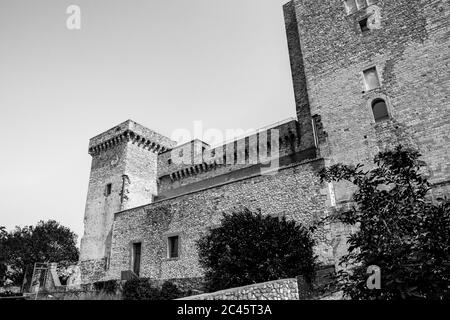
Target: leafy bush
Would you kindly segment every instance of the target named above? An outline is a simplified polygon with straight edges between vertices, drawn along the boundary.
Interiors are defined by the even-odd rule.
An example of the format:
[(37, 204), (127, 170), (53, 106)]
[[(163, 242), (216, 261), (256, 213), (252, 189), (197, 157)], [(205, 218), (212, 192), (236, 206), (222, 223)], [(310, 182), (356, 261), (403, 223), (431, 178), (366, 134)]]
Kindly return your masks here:
[(161, 288), (156, 287), (152, 285), (148, 279), (142, 278), (137, 279), (132, 279), (127, 281), (124, 286), (122, 294), (124, 300), (169, 300), (179, 298), (185, 296), (185, 294), (177, 288), (177, 286), (168, 281), (164, 282)]
[(5, 227), (0, 226), (0, 287), (3, 286), (7, 279), (7, 270), (8, 272), (7, 263), (7, 259), (9, 254), (7, 244), (6, 246), (6, 241), (8, 237), (8, 234), (5, 228)]
[(100, 281), (96, 282), (93, 284), (96, 291), (100, 291), (105, 293), (106, 294), (115, 294), (119, 288), (119, 284), (117, 280), (110, 280), (106, 281)]
[(180, 298), (186, 295), (183, 292), (179, 290), (177, 286), (172, 283), (168, 281), (167, 281), (165, 282), (164, 282), (161, 288), (160, 295), (161, 293), (161, 299), (166, 300), (170, 300)]
[(152, 286), (148, 279), (142, 278), (132, 279), (127, 281), (124, 285), (122, 295), (125, 300), (160, 300), (160, 291), (156, 288)]
[(200, 264), (204, 267), (208, 291), (214, 291), (257, 283), (302, 275), (311, 282), (314, 275), (315, 257), (313, 253), (314, 242), (309, 231), (304, 227), (292, 221), (287, 221), (285, 217), (281, 218), (268, 216), (262, 216), (260, 212), (251, 212), (248, 208), (231, 214), (224, 214), (221, 226), (212, 230), (205, 236), (198, 241), (199, 257)]
[[(355, 167), (339, 164), (324, 170), (321, 174), (322, 179), (330, 182), (343, 180), (350, 181), (359, 188), (353, 196), (356, 206), (350, 210), (338, 213), (334, 219), (346, 224), (359, 226), (358, 230), (348, 239), (349, 253), (342, 258), (341, 263), (346, 268), (338, 273), (338, 280), (345, 294), (355, 299), (450, 299), (450, 202), (446, 200), (439, 204), (433, 204), (427, 196), (430, 186), (426, 178), (419, 173), (421, 165), (419, 152), (398, 146), (395, 150), (379, 153), (374, 160), (376, 167), (369, 171), (363, 171), (361, 164)], [(368, 276), (367, 270), (370, 265), (377, 265), (381, 270), (381, 290), (369, 290), (366, 284)]]
[(8, 290), (6, 291), (0, 292), (0, 297), (18, 297), (22, 296), (22, 293), (13, 292)]

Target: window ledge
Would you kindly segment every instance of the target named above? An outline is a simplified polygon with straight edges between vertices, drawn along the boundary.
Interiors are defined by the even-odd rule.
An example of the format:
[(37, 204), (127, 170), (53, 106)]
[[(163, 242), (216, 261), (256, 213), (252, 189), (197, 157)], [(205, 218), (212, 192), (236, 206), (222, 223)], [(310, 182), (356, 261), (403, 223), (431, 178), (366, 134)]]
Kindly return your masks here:
[(392, 118), (386, 118), (388, 119), (378, 120), (380, 121), (375, 121), (374, 124), (376, 126), (382, 126), (391, 122), (392, 122)]
[(167, 261), (176, 261), (180, 260), (180, 257), (175, 257), (177, 258), (165, 258), (162, 260)]
[(375, 93), (375, 94), (379, 94), (383, 93), (383, 87), (381, 86), (379, 87), (368, 90), (366, 90), (362, 91), (363, 96), (369, 95)]

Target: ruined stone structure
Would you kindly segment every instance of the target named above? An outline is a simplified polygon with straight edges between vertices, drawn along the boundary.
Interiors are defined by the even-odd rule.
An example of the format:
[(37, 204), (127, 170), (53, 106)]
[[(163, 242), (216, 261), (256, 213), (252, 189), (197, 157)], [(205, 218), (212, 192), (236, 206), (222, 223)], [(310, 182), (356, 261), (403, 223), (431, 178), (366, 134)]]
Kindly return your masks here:
[[(278, 123), (253, 135), (213, 149), (199, 139), (177, 147), (170, 139), (129, 120), (90, 140), (89, 151), (93, 158), (85, 216), (85, 233), (82, 240), (80, 264), (84, 283), (104, 279), (118, 279), (124, 271), (132, 270), (141, 276), (156, 279), (197, 279), (202, 276), (195, 243), (208, 229), (219, 224), (222, 213), (241, 206), (260, 210), (265, 214), (282, 216), (309, 225), (329, 214), (337, 207), (349, 201), (352, 190), (347, 185), (321, 183), (317, 173), (325, 166), (340, 162), (349, 164), (362, 163), (370, 166), (374, 155), (380, 151), (400, 143), (420, 149), (436, 197), (450, 194), (450, 2), (445, 0), (293, 0), (284, 6), (284, 11), (298, 119)], [(317, 231), (317, 254), (324, 265), (335, 264), (345, 248), (345, 235), (349, 231), (330, 224)]]

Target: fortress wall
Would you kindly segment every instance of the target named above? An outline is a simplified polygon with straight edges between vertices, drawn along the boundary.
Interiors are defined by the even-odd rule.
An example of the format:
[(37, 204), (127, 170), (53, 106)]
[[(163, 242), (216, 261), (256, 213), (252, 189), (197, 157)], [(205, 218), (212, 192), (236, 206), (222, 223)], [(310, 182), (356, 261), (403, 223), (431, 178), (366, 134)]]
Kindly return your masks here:
[(203, 189), (214, 187), (225, 183), (229, 183), (253, 176), (265, 172), (271, 171), (279, 167), (283, 167), (297, 163), (303, 162), (307, 160), (316, 159), (317, 149), (310, 149), (288, 155), (275, 159), (268, 164), (244, 165), (210, 166), (208, 170), (197, 175), (190, 177), (190, 183), (179, 184), (175, 187), (161, 191), (156, 198), (156, 200), (161, 200)]
[[(210, 228), (219, 225), (223, 213), (232, 211), (236, 207), (245, 206), (251, 209), (261, 209), (263, 214), (279, 216), (285, 215), (289, 218), (309, 226), (326, 214), (329, 203), (328, 187), (321, 183), (316, 173), (326, 164), (322, 158), (284, 168), (275, 176), (258, 176), (170, 199), (122, 212), (116, 214), (113, 228), (112, 257), (108, 277), (119, 278), (121, 271), (132, 269), (132, 242), (142, 242), (141, 269), (140, 276), (159, 279), (202, 277), (202, 271), (198, 263), (196, 241)], [(322, 262), (328, 264), (334, 264), (332, 241), (329, 230), (321, 229), (315, 234), (319, 244), (317, 251)], [(167, 259), (167, 235), (180, 235), (180, 257), (176, 259)]]
[[(193, 141), (192, 143), (177, 147), (158, 156), (159, 193), (163, 193), (168, 190), (176, 189), (190, 184), (252, 166), (264, 156), (273, 155), (280, 157), (290, 155), (302, 150), (300, 142), (302, 138), (299, 132), (299, 126), (297, 121), (293, 120), (289, 122), (269, 129), (263, 133), (273, 130), (278, 130), (279, 138), (277, 142), (278, 152), (268, 150), (267, 145), (275, 148), (275, 144), (272, 140), (271, 133), (267, 133), (265, 136), (260, 134), (239, 139), (235, 142), (231, 142), (219, 147), (212, 148), (198, 140)], [(187, 156), (180, 160), (179, 153), (183, 152)], [(260, 144), (264, 146), (264, 150), (261, 149)], [(198, 148), (196, 154), (194, 148)]]

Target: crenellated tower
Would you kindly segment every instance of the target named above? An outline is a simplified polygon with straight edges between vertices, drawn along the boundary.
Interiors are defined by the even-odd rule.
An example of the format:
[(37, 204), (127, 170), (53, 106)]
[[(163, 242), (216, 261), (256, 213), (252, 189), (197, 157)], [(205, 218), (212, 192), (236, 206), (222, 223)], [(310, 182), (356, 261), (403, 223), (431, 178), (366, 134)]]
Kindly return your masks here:
[(89, 145), (89, 153), (92, 157), (92, 163), (85, 211), (84, 224), (85, 229), (81, 244), (80, 260), (82, 268), (90, 270), (82, 273), (91, 275), (93, 279), (83, 279), (84, 283), (101, 278), (108, 265), (112, 235), (112, 227), (115, 213), (131, 208), (150, 203), (157, 194), (157, 159), (159, 154), (172, 148), (176, 144), (168, 138), (152, 131), (132, 121), (129, 120), (91, 139)]

